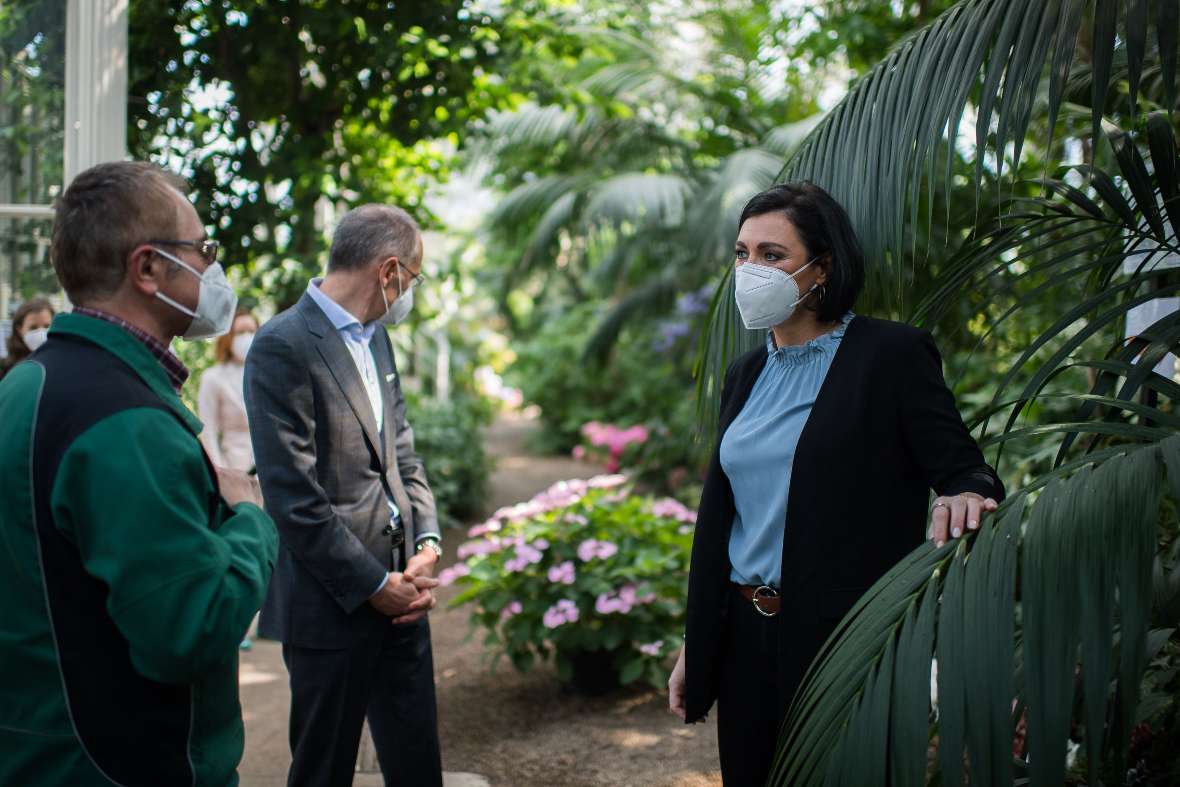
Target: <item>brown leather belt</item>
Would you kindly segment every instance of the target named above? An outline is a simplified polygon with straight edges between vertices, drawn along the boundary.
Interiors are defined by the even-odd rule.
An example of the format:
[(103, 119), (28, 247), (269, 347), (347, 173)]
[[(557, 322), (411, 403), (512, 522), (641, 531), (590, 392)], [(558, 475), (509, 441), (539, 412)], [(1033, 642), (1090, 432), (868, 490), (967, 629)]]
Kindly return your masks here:
[(780, 609), (780, 598), (777, 590), (769, 586), (754, 586), (734, 584), (734, 587), (742, 597), (751, 602), (757, 611), (764, 616), (773, 617), (777, 615)]

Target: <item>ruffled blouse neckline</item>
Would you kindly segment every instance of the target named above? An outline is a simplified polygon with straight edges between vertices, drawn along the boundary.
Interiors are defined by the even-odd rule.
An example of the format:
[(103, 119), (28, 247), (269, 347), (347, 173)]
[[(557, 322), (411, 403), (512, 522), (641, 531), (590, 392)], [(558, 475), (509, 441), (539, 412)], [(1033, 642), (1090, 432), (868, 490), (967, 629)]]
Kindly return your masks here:
[(768, 330), (766, 343), (769, 359), (788, 368), (813, 362), (823, 357), (834, 354), (851, 321), (856, 316), (850, 310), (842, 317), (839, 325), (833, 330), (814, 338), (803, 344), (777, 347), (774, 340), (773, 332)]

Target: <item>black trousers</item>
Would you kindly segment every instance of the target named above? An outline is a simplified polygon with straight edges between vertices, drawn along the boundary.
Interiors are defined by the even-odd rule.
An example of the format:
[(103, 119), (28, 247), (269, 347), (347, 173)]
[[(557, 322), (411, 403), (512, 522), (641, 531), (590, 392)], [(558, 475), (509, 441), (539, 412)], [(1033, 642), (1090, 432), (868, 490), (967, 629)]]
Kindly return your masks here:
[(429, 622), (425, 619), (407, 625), (388, 625), (384, 636), (361, 642), (348, 649), (324, 650), (283, 645), (283, 656), (289, 672), (292, 697), (289, 734), (293, 760), (288, 780), (288, 787), (348, 787), (352, 785), (363, 722), (368, 720), (385, 783), (390, 787), (442, 787), (442, 775)]
[(780, 727), (788, 709), (789, 697), (782, 680), (780, 650), (780, 620), (776, 617), (767, 617), (759, 613), (750, 602), (732, 588), (730, 592), (724, 626), (717, 707), (717, 717), (721, 772), (725, 787), (762, 787), (766, 781), (775, 756)]

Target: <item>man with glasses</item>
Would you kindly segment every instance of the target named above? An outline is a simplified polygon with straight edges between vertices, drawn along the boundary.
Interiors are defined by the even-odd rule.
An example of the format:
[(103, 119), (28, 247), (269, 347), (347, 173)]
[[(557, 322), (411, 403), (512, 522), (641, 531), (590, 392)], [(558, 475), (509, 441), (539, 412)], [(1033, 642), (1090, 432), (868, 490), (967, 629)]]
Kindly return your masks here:
[(434, 605), (432, 572), (441, 550), (435, 503), (422, 462), (417, 455), (386, 325), (402, 322), (412, 309), (414, 289), (422, 280), (422, 236), (412, 217), (394, 206), (365, 205), (346, 214), (335, 229), (325, 277), (312, 280), (300, 301), (259, 330), (245, 362), (245, 399), (260, 481), (280, 535), (280, 554), (260, 620), (259, 633), (282, 642), (292, 693), (289, 735), (293, 758), (288, 784), (336, 787), (352, 783), (362, 726), (367, 716), (386, 784), (434, 787), (442, 784), (428, 612)]
[(45, 344), (0, 383), (0, 591), (5, 604), (0, 633), (0, 785), (222, 785), (234, 783), (243, 748), (243, 727), (238, 697), (237, 646), (261, 603), (276, 555), (277, 537), (256, 483), (243, 473), (212, 467), (197, 438), (202, 425), (178, 397), (189, 372), (168, 347), (174, 337), (203, 338), (227, 331), (237, 303), (196, 212), (185, 197), (186, 183), (146, 163), (120, 162), (97, 166), (77, 176), (57, 202), (51, 249), (52, 264), (75, 309), (55, 318)]

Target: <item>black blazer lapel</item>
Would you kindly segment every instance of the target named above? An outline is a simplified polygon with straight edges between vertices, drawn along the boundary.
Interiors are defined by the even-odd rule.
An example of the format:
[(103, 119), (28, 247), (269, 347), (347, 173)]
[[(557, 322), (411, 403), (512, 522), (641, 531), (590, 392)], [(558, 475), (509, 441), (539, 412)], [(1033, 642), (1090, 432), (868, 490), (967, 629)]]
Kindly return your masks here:
[(360, 423), (373, 455), (381, 459), (382, 454), (380, 437), (364, 383), (352, 357), (338, 333), (316, 303), (306, 293), (298, 304), (311, 333), (317, 337), (316, 348), (342, 392), (347, 402)]

